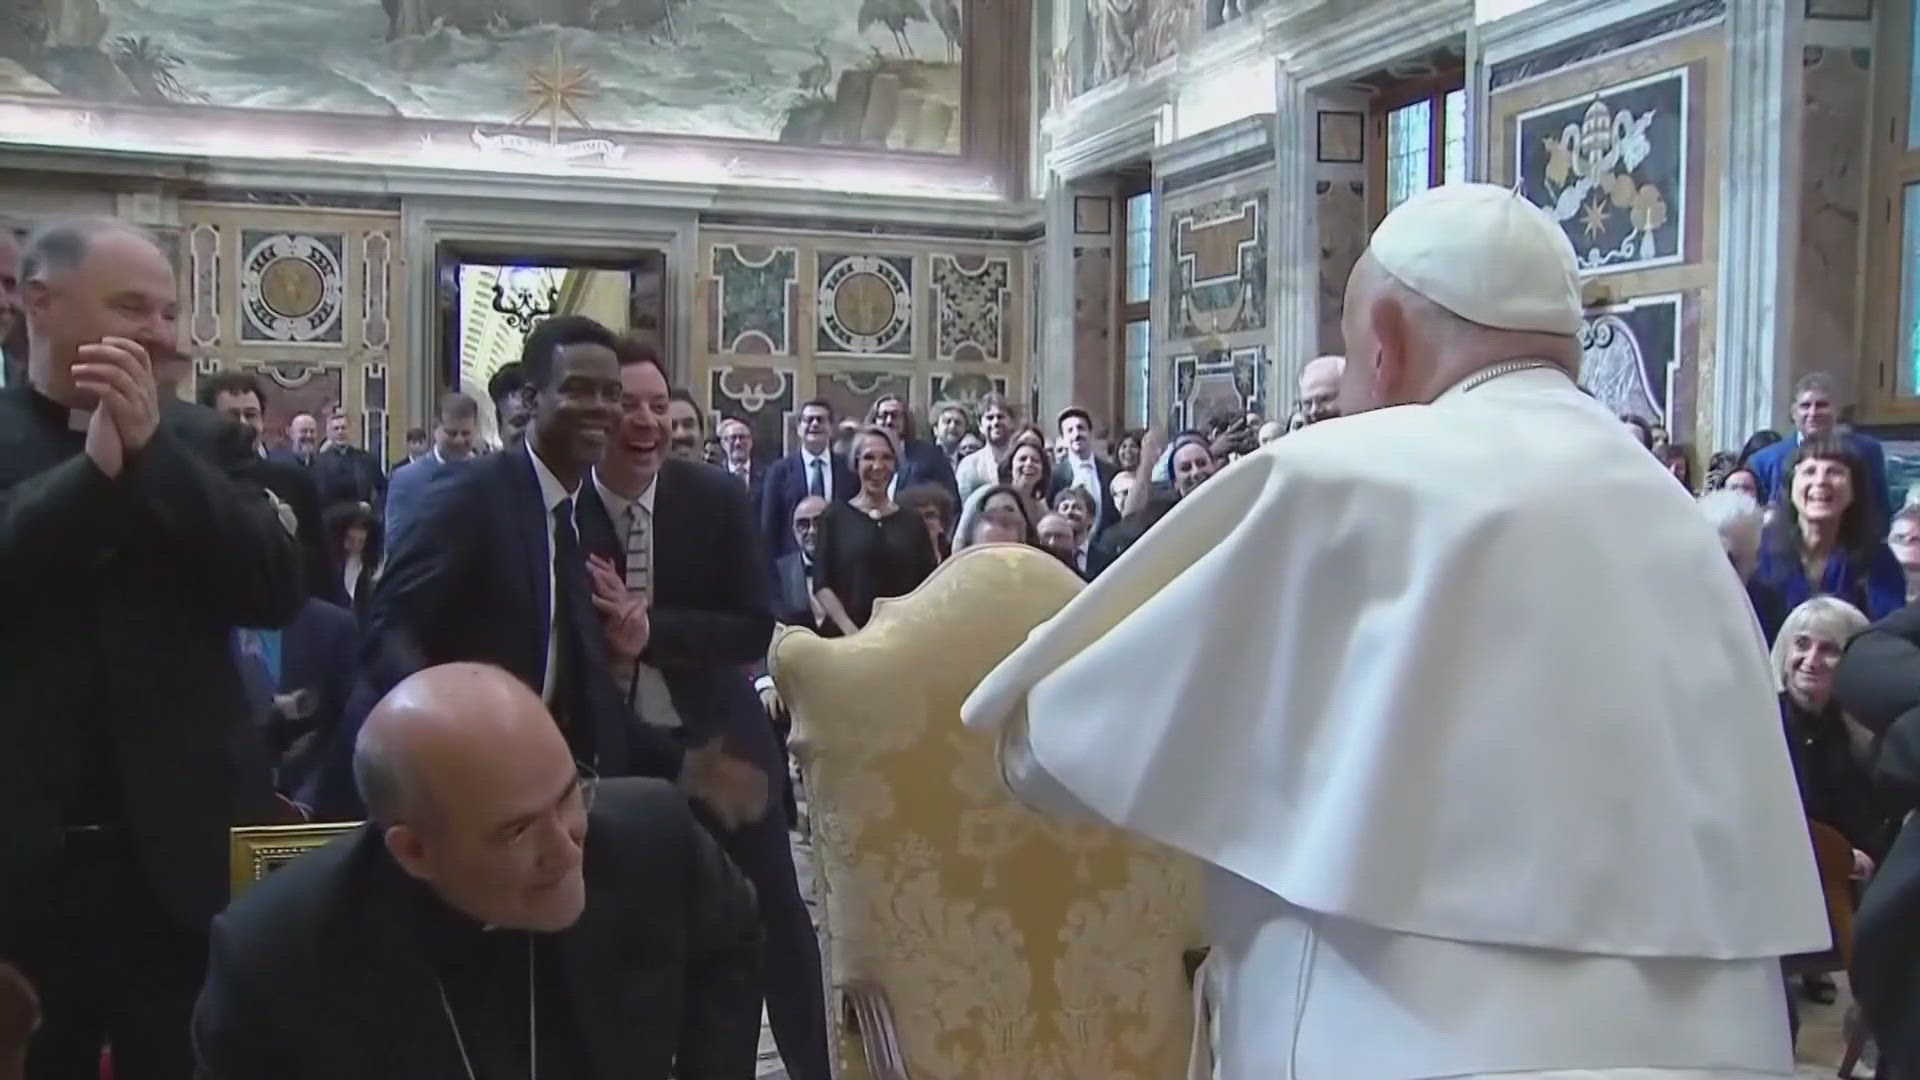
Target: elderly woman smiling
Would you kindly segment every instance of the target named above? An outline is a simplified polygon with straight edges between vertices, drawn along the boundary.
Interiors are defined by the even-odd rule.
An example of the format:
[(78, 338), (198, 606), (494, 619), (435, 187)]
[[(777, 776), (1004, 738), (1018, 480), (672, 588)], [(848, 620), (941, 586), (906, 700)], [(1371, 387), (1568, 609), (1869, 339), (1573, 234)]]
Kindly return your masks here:
[(1798, 606), (1787, 617), (1772, 650), (1772, 663), (1780, 698), (1782, 721), (1806, 816), (1838, 830), (1855, 849), (1855, 875), (1865, 877), (1883, 851), (1888, 821), (1875, 802), (1868, 760), (1869, 737), (1849, 722), (1833, 699), (1834, 672), (1849, 640), (1868, 626), (1868, 619), (1856, 608), (1834, 597), (1817, 597)]

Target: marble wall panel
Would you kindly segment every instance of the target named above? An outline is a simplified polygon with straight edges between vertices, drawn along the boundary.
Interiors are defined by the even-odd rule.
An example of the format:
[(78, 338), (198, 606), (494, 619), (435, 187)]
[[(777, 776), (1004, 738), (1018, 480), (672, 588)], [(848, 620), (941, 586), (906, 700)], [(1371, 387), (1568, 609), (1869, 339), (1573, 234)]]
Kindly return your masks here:
[(1076, 247), (1074, 253), (1074, 338), (1073, 391), (1069, 400), (1099, 402), (1106, 400), (1109, 392), (1105, 380), (1118, 360), (1119, 348), (1114, 338), (1114, 252), (1106, 247)]
[(912, 376), (897, 372), (847, 369), (821, 369), (816, 374), (816, 396), (832, 405), (837, 418), (864, 422), (873, 403), (884, 395), (897, 395), (912, 400)]
[(906, 357), (912, 356), (915, 315), (914, 258), (902, 255), (848, 254), (821, 252), (817, 257), (815, 351), (822, 354)]
[(755, 457), (760, 460), (770, 460), (786, 453), (788, 439), (793, 427), (792, 418), (797, 409), (795, 372), (789, 368), (769, 365), (731, 364), (709, 368), (709, 430), (716, 430), (719, 420), (731, 418), (745, 421), (753, 432)]
[(1804, 113), (1801, 128), (1802, 171), (1800, 233), (1795, 251), (1798, 264), (1793, 347), (1783, 382), (1813, 370), (1827, 371), (1843, 383), (1841, 400), (1850, 400), (1859, 346), (1855, 305), (1864, 284), (1861, 273), (1861, 214), (1866, 185), (1868, 120), (1871, 104), (1871, 58), (1867, 49), (1814, 47), (1804, 49)]
[(1267, 196), (1264, 191), (1245, 195), (1232, 195), (1183, 210), (1170, 210), (1167, 220), (1170, 339), (1178, 340), (1221, 335), (1264, 328), (1267, 324), (1268, 290), (1267, 257)]
[(1679, 372), (1682, 356), (1683, 296), (1676, 294), (1636, 298), (1625, 303), (1590, 309), (1581, 331), (1582, 357), (1580, 383), (1616, 415), (1634, 415), (1665, 426), (1671, 417), (1672, 385)]
[(287, 446), (286, 430), (293, 417), (302, 413), (310, 413), (322, 418), (344, 399), (346, 368), (345, 362), (262, 359), (244, 361), (237, 365), (239, 369), (257, 376), (265, 387), (267, 400), (262, 403), (266, 428), (264, 442), (270, 447), (279, 448)]
[(1250, 411), (1266, 413), (1268, 369), (1266, 348), (1255, 345), (1235, 349), (1220, 348), (1174, 356), (1171, 364), (1174, 382), (1172, 416), (1172, 430), (1190, 429), (1204, 431), (1211, 421), (1241, 416)]
[(972, 373), (936, 374), (931, 376), (929, 400), (933, 409), (948, 404), (961, 405), (976, 423), (981, 410), (980, 401), (989, 393), (1008, 395), (1009, 385), (1006, 376)]
[(1365, 183), (1357, 180), (1322, 180), (1315, 184), (1320, 248), (1319, 269), (1320, 291), (1318, 349), (1321, 354), (1344, 354), (1344, 343), (1341, 323), (1347, 281), (1356, 262), (1365, 249), (1368, 237)]
[(744, 244), (717, 244), (710, 250), (708, 287), (709, 351), (718, 354), (790, 356), (797, 348), (798, 250), (792, 247)]
[(1006, 335), (1011, 298), (1012, 260), (975, 255), (935, 255), (930, 258), (930, 275), (934, 297), (935, 321), (935, 360), (943, 362), (1000, 362), (1011, 351)]

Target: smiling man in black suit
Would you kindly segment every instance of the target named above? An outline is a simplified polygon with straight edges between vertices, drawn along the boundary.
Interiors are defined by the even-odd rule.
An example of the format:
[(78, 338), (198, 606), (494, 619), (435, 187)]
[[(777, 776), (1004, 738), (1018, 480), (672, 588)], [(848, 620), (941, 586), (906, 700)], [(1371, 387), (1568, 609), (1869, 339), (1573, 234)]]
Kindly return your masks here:
[(811, 495), (831, 501), (847, 501), (859, 486), (842, 457), (831, 452), (835, 416), (831, 405), (817, 398), (801, 405), (796, 423), (799, 448), (775, 462), (769, 469), (760, 489), (758, 524), (770, 560), (776, 560), (797, 550), (789, 522), (796, 506)]
[[(666, 734), (634, 725), (610, 676), (578, 536), (578, 501), (619, 417), (620, 379), (612, 332), (584, 316), (557, 316), (540, 323), (526, 340), (520, 363), (537, 395), (525, 445), (479, 459), (425, 491), (414, 523), (391, 554), (372, 603), (365, 660), (375, 696), (421, 668), (458, 661), (484, 662), (506, 669), (543, 697), (579, 760), (607, 776), (633, 774), (672, 778), (680, 773), (681, 749)], [(330, 791), (339, 792), (352, 733), (350, 724), (333, 747)], [(345, 810), (330, 796), (318, 800), (330, 814)]]
[(764, 970), (768, 1017), (791, 1080), (825, 1080), (829, 1077), (818, 944), (798, 887), (777, 779), (784, 776), (785, 761), (746, 670), (766, 655), (773, 625), (765, 560), (744, 486), (722, 470), (669, 455), (668, 386), (659, 358), (648, 345), (622, 342), (623, 421), (596, 475), (593, 499), (583, 508), (583, 538), (597, 558), (596, 592), (607, 621), (616, 674), (642, 727), (671, 734), (688, 748), (688, 769), (726, 796), (708, 801), (708, 824), (757, 891), (766, 941)]

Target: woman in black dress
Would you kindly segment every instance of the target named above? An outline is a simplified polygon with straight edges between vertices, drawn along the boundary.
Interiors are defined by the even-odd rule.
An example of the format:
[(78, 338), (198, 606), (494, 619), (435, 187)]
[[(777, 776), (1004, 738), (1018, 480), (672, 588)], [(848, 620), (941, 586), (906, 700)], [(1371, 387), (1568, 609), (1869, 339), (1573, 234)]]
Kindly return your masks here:
[(833, 502), (820, 520), (816, 557), (816, 599), (827, 616), (820, 633), (830, 637), (851, 634), (868, 622), (876, 598), (904, 596), (918, 586), (938, 564), (931, 538), (918, 514), (898, 507), (888, 493), (898, 462), (898, 447), (890, 431), (870, 424), (854, 435), (848, 451), (849, 463), (859, 483), (859, 490), (848, 503)]

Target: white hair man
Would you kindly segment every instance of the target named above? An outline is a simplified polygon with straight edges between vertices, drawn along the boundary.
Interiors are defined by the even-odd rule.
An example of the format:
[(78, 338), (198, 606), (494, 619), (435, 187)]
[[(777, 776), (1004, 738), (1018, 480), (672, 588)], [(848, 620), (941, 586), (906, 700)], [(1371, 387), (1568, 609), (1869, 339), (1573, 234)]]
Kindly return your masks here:
[(1338, 355), (1327, 355), (1316, 358), (1303, 367), (1299, 376), (1297, 410), (1306, 426), (1339, 416), (1342, 412), (1339, 397), (1342, 374), (1345, 368), (1345, 357)]
[(1779, 956), (1828, 946), (1825, 912), (1757, 632), (1719, 542), (1659, 464), (1619, 435), (1617, 420), (1574, 385), (1582, 311), (1574, 252), (1558, 225), (1527, 201), (1495, 185), (1458, 184), (1416, 194), (1383, 221), (1347, 284), (1339, 423), (1312, 426), (1227, 469), (1191, 494), (983, 682), (962, 711), (969, 724), (1001, 727), (1008, 778), (1027, 801), (1061, 812), (1085, 812), (1195, 856), (1206, 864), (1218, 1073), (1225, 1080), (1299, 1076), (1696, 1080), (1792, 1074)]

